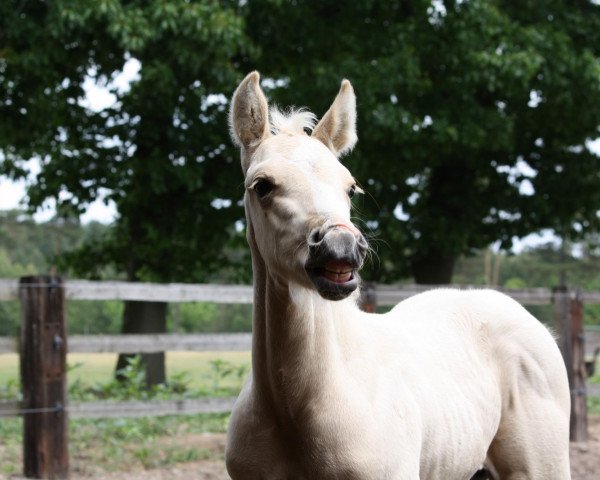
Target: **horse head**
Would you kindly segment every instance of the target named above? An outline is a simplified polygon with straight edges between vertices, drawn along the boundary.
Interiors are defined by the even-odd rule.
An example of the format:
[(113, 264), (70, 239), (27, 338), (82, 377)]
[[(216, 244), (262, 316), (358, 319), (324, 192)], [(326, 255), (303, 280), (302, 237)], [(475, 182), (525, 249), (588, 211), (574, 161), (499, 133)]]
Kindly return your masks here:
[(275, 108), (270, 108), (259, 83), (259, 73), (253, 72), (242, 81), (233, 95), (230, 112), (231, 135), (235, 144), (240, 147), (246, 188), (244, 200), (248, 228), (247, 236), (254, 255), (261, 255), (267, 274), (277, 281), (292, 282), (314, 289), (324, 298), (331, 300), (342, 300), (356, 290), (359, 284), (358, 271), (363, 264), (368, 247), (366, 240), (350, 219), (351, 197), (362, 192), (347, 168), (338, 159), (356, 144), (356, 100), (350, 81), (344, 80), (332, 106), (317, 124), (314, 114), (301, 109), (283, 113)]

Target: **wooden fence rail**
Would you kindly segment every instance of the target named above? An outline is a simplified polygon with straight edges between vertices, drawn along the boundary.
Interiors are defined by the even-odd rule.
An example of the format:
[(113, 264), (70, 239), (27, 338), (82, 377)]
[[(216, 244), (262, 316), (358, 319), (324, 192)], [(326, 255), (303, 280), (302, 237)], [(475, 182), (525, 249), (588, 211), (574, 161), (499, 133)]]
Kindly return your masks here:
[(250, 351), (252, 340), (250, 333), (221, 333), (219, 334), (157, 334), (101, 335), (87, 336), (73, 335), (69, 337), (69, 352), (86, 353), (152, 353), (168, 351)]
[[(186, 415), (205, 413), (226, 413), (231, 411), (236, 397), (208, 397), (204, 398), (165, 400), (131, 401), (115, 402), (111, 401), (89, 402), (68, 402), (63, 408), (68, 415), (70, 419), (87, 418), (134, 418), (147, 416)], [(15, 417), (24, 415), (21, 402), (0, 402), (0, 417)], [(49, 406), (50, 413), (60, 410), (60, 408)]]
[[(159, 301), (173, 303), (196, 302), (208, 302), (228, 304), (251, 304), (253, 300), (253, 286), (245, 285), (185, 284), (161, 284), (106, 281), (64, 280), (65, 300), (106, 300)], [(430, 290), (436, 287), (419, 285), (378, 285), (373, 288), (379, 306), (391, 306), (418, 293)], [(551, 305), (553, 298), (553, 291), (547, 288), (515, 289), (496, 288), (524, 305)], [(19, 300), (19, 279), (0, 279), (0, 301)], [(583, 294), (583, 300), (587, 303), (600, 303), (600, 292), (588, 292)], [(453, 285), (452, 288), (472, 289), (483, 287), (468, 285)]]
[[(68, 335), (68, 353), (152, 353), (168, 351), (249, 351), (251, 347), (251, 333), (215, 333), (213, 334), (138, 334), (116, 335)], [(0, 353), (19, 353), (19, 341), (15, 338), (0, 338)]]
[[(187, 284), (172, 283), (168, 284), (138, 283), (115, 281), (64, 280), (65, 300), (107, 300), (160, 301), (172, 303), (197, 302), (209, 302), (227, 304), (251, 304), (253, 300), (253, 288), (249, 285)], [(418, 293), (435, 288), (434, 286), (412, 285), (378, 285), (373, 288), (379, 306), (391, 306)], [(553, 289), (543, 288), (511, 289), (498, 287), (494, 289), (504, 293), (525, 305), (551, 305), (554, 297)], [(0, 279), (0, 301), (19, 300), (19, 279)], [(582, 301), (586, 304), (600, 304), (600, 291), (582, 292)], [(471, 289), (485, 287), (474, 285), (452, 285), (451, 288)]]
[[(253, 286), (243, 285), (189, 284), (180, 284), (176, 283), (164, 284), (110, 281), (64, 280), (65, 300), (101, 300), (147, 301), (177, 303), (192, 302), (208, 302), (230, 304), (251, 304), (253, 300)], [(19, 279), (0, 279), (0, 301), (19, 300)]]

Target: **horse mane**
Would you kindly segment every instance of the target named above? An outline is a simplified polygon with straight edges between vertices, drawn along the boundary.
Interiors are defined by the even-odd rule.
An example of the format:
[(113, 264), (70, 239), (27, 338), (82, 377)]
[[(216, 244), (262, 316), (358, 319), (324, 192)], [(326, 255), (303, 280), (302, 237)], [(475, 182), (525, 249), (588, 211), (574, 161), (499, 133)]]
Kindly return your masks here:
[(282, 133), (295, 134), (304, 134), (306, 129), (313, 130), (317, 122), (317, 118), (316, 115), (304, 108), (297, 108), (291, 107), (284, 111), (273, 105), (270, 109), (270, 125), (271, 133), (275, 135)]

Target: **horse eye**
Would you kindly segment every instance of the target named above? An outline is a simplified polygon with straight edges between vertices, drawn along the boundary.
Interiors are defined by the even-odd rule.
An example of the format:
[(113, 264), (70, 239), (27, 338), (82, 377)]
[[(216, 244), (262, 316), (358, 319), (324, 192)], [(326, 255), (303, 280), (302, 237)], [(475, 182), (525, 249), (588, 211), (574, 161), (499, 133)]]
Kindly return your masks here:
[(254, 184), (253, 188), (259, 198), (262, 199), (272, 192), (275, 186), (269, 181), (264, 179), (260, 179)]
[(356, 185), (353, 185), (348, 191), (348, 197), (352, 199), (355, 196), (356, 192)]

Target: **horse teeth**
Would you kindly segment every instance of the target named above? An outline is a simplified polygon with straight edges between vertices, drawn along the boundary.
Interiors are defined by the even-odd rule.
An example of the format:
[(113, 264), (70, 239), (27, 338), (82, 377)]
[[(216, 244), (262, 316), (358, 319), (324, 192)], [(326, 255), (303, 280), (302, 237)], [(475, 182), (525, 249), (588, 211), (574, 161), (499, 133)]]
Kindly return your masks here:
[(352, 276), (352, 270), (336, 270), (324, 269), (324, 274), (328, 279), (337, 283), (343, 283), (351, 280)]

